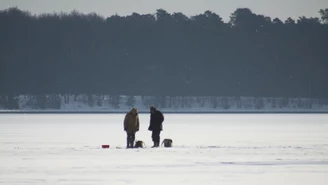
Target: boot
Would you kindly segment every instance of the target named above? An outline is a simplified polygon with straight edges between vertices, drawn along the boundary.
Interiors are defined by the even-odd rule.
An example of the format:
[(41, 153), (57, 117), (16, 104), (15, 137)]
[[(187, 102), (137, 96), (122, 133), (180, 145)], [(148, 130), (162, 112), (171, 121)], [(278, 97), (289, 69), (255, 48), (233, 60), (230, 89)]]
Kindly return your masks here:
[(151, 148), (155, 148), (159, 147), (159, 142), (154, 142), (154, 146)]
[(160, 147), (160, 137), (158, 137), (157, 143), (157, 147)]
[(130, 142), (130, 148), (134, 148), (134, 141), (132, 139)]
[(127, 148), (133, 148), (133, 140), (130, 139), (132, 138), (128, 138), (127, 141)]
[(127, 144), (126, 148), (130, 148), (130, 144), (129, 140), (127, 140)]

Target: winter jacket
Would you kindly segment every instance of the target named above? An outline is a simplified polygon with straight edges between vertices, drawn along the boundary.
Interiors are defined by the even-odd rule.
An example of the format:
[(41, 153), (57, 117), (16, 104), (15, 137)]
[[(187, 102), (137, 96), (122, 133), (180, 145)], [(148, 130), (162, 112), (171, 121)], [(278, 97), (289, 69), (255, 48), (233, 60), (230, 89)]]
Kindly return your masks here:
[(139, 131), (139, 117), (137, 111), (136, 107), (135, 109), (134, 107), (130, 112), (126, 114), (124, 121), (124, 131), (126, 131), (128, 133), (137, 133), (135, 132)]
[(164, 116), (163, 115), (160, 111), (156, 110), (152, 115), (151, 113), (150, 120), (150, 124), (148, 130), (153, 131), (162, 131), (163, 129), (163, 128), (162, 124), (164, 120)]

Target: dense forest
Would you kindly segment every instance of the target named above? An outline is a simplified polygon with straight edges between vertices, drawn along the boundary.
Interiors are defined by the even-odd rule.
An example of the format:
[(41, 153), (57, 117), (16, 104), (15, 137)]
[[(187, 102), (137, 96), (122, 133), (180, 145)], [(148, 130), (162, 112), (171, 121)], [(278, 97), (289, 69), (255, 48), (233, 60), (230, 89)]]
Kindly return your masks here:
[(116, 15), (106, 18), (96, 14), (83, 14), (78, 12), (35, 15), (17, 8), (11, 8), (0, 11), (0, 95), (8, 101), (21, 94), (36, 95), (53, 94), (58, 95), (71, 94), (85, 94), (143, 96), (183, 96), (278, 97), (328, 99), (328, 9), (318, 10), (318, 17), (310, 18), (302, 16), (295, 20), (289, 18), (285, 21), (257, 14), (246, 8), (237, 9), (231, 14), (229, 22), (224, 22), (220, 16), (210, 11), (189, 18), (182, 13), (171, 13), (159, 8), (155, 14), (134, 14), (127, 16)]

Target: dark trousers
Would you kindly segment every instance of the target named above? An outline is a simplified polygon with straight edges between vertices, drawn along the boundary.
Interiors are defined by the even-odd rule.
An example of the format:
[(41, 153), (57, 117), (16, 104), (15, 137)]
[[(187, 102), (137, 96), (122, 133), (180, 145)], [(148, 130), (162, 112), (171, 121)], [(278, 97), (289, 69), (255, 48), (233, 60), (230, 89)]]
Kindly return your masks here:
[(152, 131), (152, 141), (155, 142), (159, 143), (160, 141), (160, 132), (162, 131)]
[(135, 140), (135, 133), (127, 133), (127, 147), (133, 147), (133, 144)]

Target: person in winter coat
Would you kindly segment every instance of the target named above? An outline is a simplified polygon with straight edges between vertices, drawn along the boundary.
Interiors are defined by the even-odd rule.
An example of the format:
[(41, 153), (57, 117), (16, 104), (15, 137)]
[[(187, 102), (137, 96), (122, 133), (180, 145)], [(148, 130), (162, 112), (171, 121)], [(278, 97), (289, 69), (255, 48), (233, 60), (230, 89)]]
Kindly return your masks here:
[(152, 139), (154, 143), (154, 146), (152, 147), (159, 147), (160, 139), (160, 133), (163, 129), (162, 122), (163, 124), (164, 118), (163, 114), (154, 107), (150, 107), (150, 114), (151, 112), (150, 119), (150, 124), (148, 130), (151, 131), (152, 131)]
[(135, 133), (139, 131), (139, 124), (140, 126), (138, 112), (136, 108), (132, 108), (131, 111), (126, 114), (124, 121), (124, 131), (126, 131), (127, 135), (127, 148), (133, 148), (134, 143), (135, 139)]

